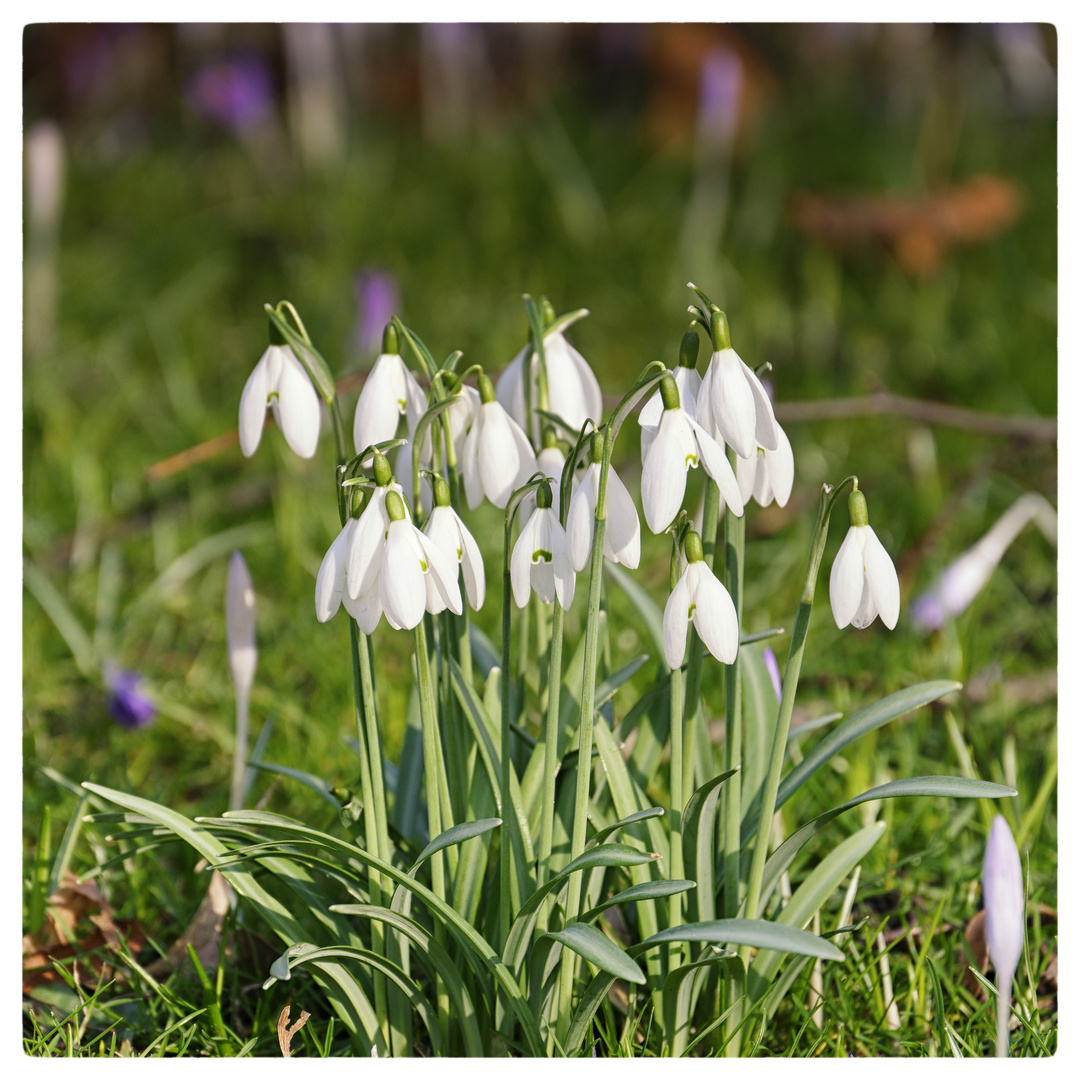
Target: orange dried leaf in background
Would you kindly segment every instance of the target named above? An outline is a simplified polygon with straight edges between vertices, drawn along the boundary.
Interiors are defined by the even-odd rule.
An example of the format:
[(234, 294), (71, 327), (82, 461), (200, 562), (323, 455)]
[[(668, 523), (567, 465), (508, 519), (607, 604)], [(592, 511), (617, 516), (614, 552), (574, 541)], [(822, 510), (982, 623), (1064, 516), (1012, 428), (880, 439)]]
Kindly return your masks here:
[(993, 237), (1015, 221), (1022, 210), (1022, 198), (1016, 184), (1004, 177), (979, 175), (962, 184), (923, 196), (873, 195), (844, 198), (827, 198), (804, 192), (793, 192), (788, 203), (788, 220), (794, 228), (831, 247), (842, 250), (879, 243), (891, 250), (905, 271), (914, 276), (933, 274), (951, 244), (981, 242)]

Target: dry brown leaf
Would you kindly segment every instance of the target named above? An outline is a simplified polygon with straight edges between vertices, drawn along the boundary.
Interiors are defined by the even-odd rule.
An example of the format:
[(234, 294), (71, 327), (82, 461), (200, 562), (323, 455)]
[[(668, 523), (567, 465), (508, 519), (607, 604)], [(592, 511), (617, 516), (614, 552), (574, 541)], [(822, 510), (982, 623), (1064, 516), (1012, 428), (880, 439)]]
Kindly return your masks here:
[(293, 1037), (306, 1023), (309, 1018), (310, 1014), (302, 1009), (298, 1020), (290, 1027), (289, 1022), (291, 1005), (286, 1005), (280, 1014), (277, 1024), (277, 1033), (280, 1047), (283, 1058), (291, 1058), (291, 1041)]

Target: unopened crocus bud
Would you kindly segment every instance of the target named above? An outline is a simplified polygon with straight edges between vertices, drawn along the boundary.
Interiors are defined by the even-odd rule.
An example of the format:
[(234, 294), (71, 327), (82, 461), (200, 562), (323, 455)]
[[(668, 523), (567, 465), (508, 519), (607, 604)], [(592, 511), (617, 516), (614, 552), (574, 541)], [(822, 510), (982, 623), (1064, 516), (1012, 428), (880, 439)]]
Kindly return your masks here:
[(994, 818), (986, 848), (983, 867), (983, 892), (985, 911), (985, 930), (988, 952), (996, 970), (1005, 980), (1006, 988), (1010, 985), (1022, 952), (1025, 920), (1022, 872), (1019, 854), (1011, 831), (1004, 817), (999, 814)]
[(254, 593), (251, 577), (242, 554), (237, 550), (231, 556), (228, 574), (226, 596), (226, 629), (228, 658), (233, 681), (238, 691), (248, 692), (253, 684), (257, 655), (255, 635)]

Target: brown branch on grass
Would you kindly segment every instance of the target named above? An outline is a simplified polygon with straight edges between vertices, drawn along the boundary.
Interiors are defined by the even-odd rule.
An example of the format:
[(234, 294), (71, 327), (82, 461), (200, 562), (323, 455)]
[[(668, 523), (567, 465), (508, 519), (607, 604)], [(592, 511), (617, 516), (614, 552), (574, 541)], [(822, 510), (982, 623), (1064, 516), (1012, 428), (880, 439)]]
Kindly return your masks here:
[(280, 1047), (283, 1058), (291, 1058), (291, 1040), (306, 1023), (311, 1014), (301, 1009), (300, 1017), (293, 1025), (289, 1026), (291, 1006), (286, 1004), (280, 1015), (277, 1024), (277, 1033)]

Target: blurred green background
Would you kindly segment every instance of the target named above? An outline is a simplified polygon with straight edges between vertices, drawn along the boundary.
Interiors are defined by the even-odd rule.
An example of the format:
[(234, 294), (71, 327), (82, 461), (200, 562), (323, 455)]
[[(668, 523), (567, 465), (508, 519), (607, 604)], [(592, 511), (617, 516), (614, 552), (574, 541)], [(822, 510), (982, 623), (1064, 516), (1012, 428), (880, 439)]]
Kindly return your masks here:
[[(568, 335), (614, 396), (652, 359), (675, 363), (692, 279), (728, 312), (734, 346), (750, 365), (765, 363), (796, 458), (796, 489), (786, 508), (750, 512), (746, 614), (751, 630), (791, 621), (820, 483), (858, 472), (875, 528), (899, 567), (904, 603), (897, 631), (836, 632), (820, 584), (800, 703), (811, 713), (848, 708), (922, 678), (957, 677), (970, 685), (952, 705), (980, 776), (1017, 784), (1014, 827), (1056, 760), (1056, 553), (1035, 529), (1024, 531), (969, 611), (928, 636), (912, 626), (909, 604), (1025, 490), (1056, 500), (1056, 442), (890, 416), (786, 422), (785, 405), (885, 391), (988, 413), (1052, 419), (1057, 411), (1056, 31), (1048, 26), (629, 25), (215, 26), (49, 24), (24, 30), (26, 305), (23, 375), (24, 554), (28, 584), (23, 600), (24, 838), (32, 851), (45, 803), (63, 818), (76, 803), (55, 777), (119, 786), (193, 814), (221, 811), (226, 797), (234, 722), (222, 623), (227, 554), (241, 547), (255, 582), (260, 655), (252, 724), (277, 716), (265, 757), (350, 782), (351, 681), (345, 618), (320, 626), (313, 619), (313, 575), (338, 528), (328, 427), (315, 459), (299, 461), (269, 425), (256, 457), (245, 461), (234, 443), (155, 480), (150, 467), (234, 430), (241, 388), (267, 342), (262, 303), (290, 299), (340, 378), (371, 365), (386, 298), (440, 359), (456, 348), (495, 373), (526, 341), (522, 292), (592, 313)], [(886, 776), (957, 770), (956, 751), (937, 710), (865, 740), (831, 781), (853, 794)], [(411, 649), (383, 625), (376, 634), (380, 701), (391, 758), (400, 746)], [(130, 731), (111, 718), (101, 670), (106, 662), (140, 673), (159, 710), (153, 725)], [(1050, 797), (1029, 840), (1036, 893), (1055, 903), (1057, 817)], [(198, 886), (181, 875), (149, 882), (134, 911), (151, 922), (198, 900)], [(662, 603), (667, 571), (665, 539), (648, 541), (639, 578)], [(982, 840), (968, 832), (947, 851), (961, 880), (977, 878)], [(302, 817), (312, 806), (310, 791), (279, 783), (269, 806)], [(493, 557), (500, 517), (488, 507), (469, 520)], [(497, 638), (498, 572), (488, 568), (492, 590), (478, 622)], [(648, 645), (624, 620), (615, 647), (624, 661)], [(629, 424), (618, 453), (631, 476), (639, 461)], [(826, 568), (847, 525), (834, 522)], [(895, 861), (900, 829), (879, 858)], [(719, 711), (720, 681), (706, 690)]]

